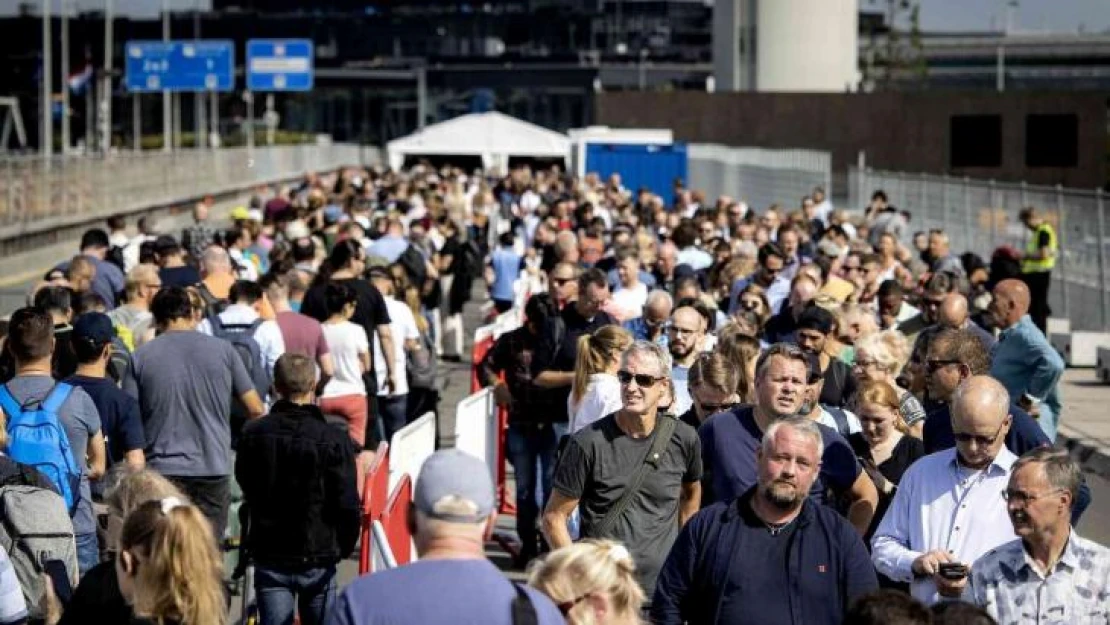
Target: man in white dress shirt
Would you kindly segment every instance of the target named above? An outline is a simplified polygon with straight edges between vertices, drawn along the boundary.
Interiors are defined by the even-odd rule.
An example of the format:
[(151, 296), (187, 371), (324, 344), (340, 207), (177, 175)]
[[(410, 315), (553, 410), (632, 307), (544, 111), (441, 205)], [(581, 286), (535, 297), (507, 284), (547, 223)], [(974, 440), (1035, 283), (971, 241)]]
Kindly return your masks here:
[(984, 553), (1015, 538), (1005, 504), (1000, 494), (1007, 486), (1016, 456), (1005, 447), (1005, 437), (1011, 422), (1009, 396), (1002, 384), (987, 376), (972, 376), (957, 389), (951, 404), (956, 447), (926, 456), (911, 466), (904, 475), (891, 505), (875, 533), (872, 543), (872, 559), (878, 571), (896, 581), (911, 583), (911, 595), (927, 604), (963, 596), (972, 564)]

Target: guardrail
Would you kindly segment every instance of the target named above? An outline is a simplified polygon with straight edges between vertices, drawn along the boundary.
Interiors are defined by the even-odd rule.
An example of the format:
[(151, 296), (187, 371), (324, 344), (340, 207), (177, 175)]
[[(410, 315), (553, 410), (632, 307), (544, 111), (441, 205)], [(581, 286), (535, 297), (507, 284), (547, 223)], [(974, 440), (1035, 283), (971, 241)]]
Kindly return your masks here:
[(312, 144), (211, 150), (197, 149), (172, 152), (126, 152), (102, 156), (11, 157), (0, 159), (0, 239), (139, 210), (153, 206), (164, 205), (208, 194), (216, 195), (261, 184), (296, 178), (308, 171), (333, 169), (345, 165), (380, 163), (380, 150), (351, 144)]
[(874, 190), (883, 189), (892, 205), (912, 212), (911, 231), (945, 230), (954, 253), (975, 252), (988, 262), (993, 251), (1001, 245), (1010, 245), (1023, 252), (1030, 233), (1017, 218), (1023, 207), (1034, 206), (1057, 231), (1060, 252), (1053, 272), (1049, 303), (1054, 315), (1071, 319), (1072, 329), (1110, 331), (1110, 228), (1107, 223), (1107, 197), (1103, 191), (1032, 185), (1021, 183), (1001, 183), (989, 180), (853, 168), (849, 172), (850, 203), (853, 209), (864, 207)]

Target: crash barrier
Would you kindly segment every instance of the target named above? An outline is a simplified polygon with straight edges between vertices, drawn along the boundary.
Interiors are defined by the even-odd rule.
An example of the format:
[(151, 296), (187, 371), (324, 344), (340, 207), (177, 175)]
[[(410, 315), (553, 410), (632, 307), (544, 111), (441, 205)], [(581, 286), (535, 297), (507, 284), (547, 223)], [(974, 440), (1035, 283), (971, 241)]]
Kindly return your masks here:
[[(407, 521), (414, 482), (422, 464), (435, 451), (435, 414), (429, 411), (394, 434), (390, 442), (381, 444), (364, 480), (362, 508), (362, 522), (360, 535), (359, 574), (366, 574), (415, 561), (415, 550)], [(380, 524), (382, 530), (375, 532), (375, 523)]]

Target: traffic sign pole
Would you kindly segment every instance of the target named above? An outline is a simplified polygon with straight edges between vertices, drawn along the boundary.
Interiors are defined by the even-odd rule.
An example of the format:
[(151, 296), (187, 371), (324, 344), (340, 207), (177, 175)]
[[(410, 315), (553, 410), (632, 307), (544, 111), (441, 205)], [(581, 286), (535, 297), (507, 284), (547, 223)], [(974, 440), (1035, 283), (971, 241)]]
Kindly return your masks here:
[[(170, 151), (172, 148), (171, 107), (172, 109), (171, 96), (171, 92), (167, 89), (162, 90), (163, 106), (163, 151)], [(163, 41), (168, 43), (170, 39), (170, 16), (168, 4), (168, 0), (162, 0), (162, 7), (163, 31)]]

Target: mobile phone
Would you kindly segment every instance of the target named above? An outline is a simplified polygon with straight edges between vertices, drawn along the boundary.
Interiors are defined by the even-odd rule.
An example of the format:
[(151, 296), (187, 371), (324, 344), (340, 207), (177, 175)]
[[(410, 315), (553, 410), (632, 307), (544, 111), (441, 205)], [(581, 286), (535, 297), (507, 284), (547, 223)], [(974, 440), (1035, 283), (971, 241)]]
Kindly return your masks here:
[(968, 573), (967, 566), (961, 563), (955, 562), (945, 562), (939, 564), (938, 573), (947, 580), (957, 581), (966, 577)]
[(44, 562), (44, 571), (50, 578), (53, 584), (55, 594), (63, 606), (68, 604), (73, 595), (73, 588), (64, 564), (61, 560), (53, 559)]

